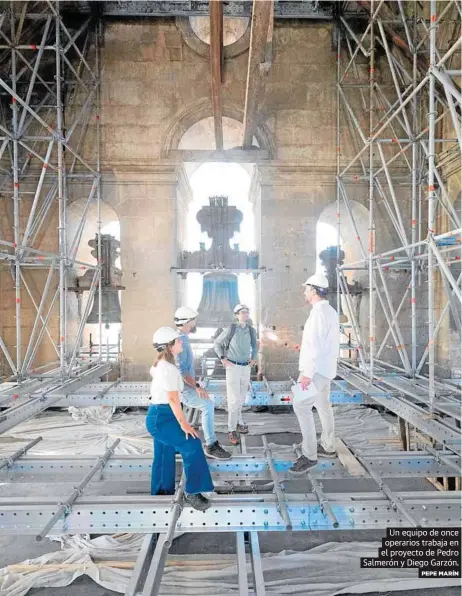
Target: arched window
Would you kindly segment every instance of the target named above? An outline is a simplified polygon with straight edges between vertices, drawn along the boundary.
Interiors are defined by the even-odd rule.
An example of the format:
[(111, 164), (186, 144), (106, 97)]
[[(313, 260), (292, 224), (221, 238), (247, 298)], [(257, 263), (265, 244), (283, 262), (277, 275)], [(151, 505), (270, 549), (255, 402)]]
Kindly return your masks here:
[[(98, 232), (97, 222), (98, 218), (98, 209), (95, 201), (88, 207), (86, 198), (74, 200), (67, 209), (68, 223), (68, 243), (69, 251), (76, 255), (74, 260), (90, 264), (96, 263), (95, 256), (91, 254), (94, 249), (89, 245), (89, 241), (94, 240)], [(93, 344), (114, 346), (119, 343), (122, 323), (114, 323), (103, 325), (101, 338), (99, 338), (99, 324), (86, 323), (82, 341), (84, 353), (90, 344), (90, 337)], [(120, 223), (117, 214), (107, 203), (101, 202), (101, 234), (111, 236), (120, 242)], [(89, 292), (85, 291), (77, 294), (77, 302), (70, 301), (71, 319), (80, 320), (85, 310), (89, 296)], [(80, 266), (75, 266), (76, 285), (85, 274)], [(114, 264), (116, 268), (121, 269), (120, 253)], [(79, 227), (87, 209), (85, 223), (80, 232)], [(118, 291), (119, 305), (121, 302), (123, 292)], [(76, 243), (76, 236), (81, 233), (80, 242)], [(97, 293), (94, 298), (97, 300)]]
[[(362, 259), (361, 245), (367, 252), (368, 242), (369, 220), (369, 210), (359, 202), (354, 200), (350, 200), (349, 205), (354, 218), (356, 229), (353, 225), (347, 210), (343, 202), (340, 205), (340, 245), (345, 254), (344, 263), (350, 263)], [(329, 245), (337, 245), (338, 232), (337, 231), (337, 202), (332, 202), (321, 212), (317, 223), (316, 240), (317, 254)], [(367, 271), (346, 271), (346, 276), (349, 283), (352, 283), (353, 278), (360, 282), (367, 278)], [(318, 256), (317, 261), (317, 271), (323, 271)]]
[[(230, 245), (239, 244), (240, 250), (248, 252), (256, 249), (255, 224), (253, 206), (248, 199), (251, 179), (249, 173), (252, 167), (244, 169), (240, 164), (230, 163), (206, 163), (201, 165), (195, 170), (190, 179), (190, 183), (193, 193), (193, 200), (189, 205), (186, 221), (186, 236), (185, 249), (191, 251), (198, 250), (200, 242), (204, 244), (206, 249), (210, 247), (211, 242), (206, 233), (202, 233), (196, 218), (198, 212), (203, 206), (208, 204), (208, 197), (216, 195), (223, 195), (228, 197), (229, 205), (237, 207), (243, 214), (243, 219), (240, 230), (233, 237), (230, 241)], [(238, 274), (238, 285), (240, 300), (245, 303), (255, 312), (256, 297), (255, 292), (255, 282), (251, 274)], [(202, 274), (190, 273), (187, 278), (186, 285), (186, 301), (193, 307), (198, 306), (201, 297), (202, 287)]]

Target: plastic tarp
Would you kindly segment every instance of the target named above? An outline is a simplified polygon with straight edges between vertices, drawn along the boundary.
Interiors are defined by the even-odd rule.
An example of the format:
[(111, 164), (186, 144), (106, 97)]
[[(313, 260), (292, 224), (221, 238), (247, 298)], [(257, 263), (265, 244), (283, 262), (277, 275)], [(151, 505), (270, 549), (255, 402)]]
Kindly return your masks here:
[[(69, 408), (70, 415), (66, 412), (47, 412), (15, 427), (3, 435), (4, 439), (0, 444), (0, 456), (8, 455), (32, 439), (40, 435), (44, 439), (29, 452), (35, 455), (100, 455), (117, 438), (121, 438), (114, 454), (138, 455), (151, 454), (153, 450), (153, 442), (145, 427), (145, 411), (129, 413), (115, 413), (112, 407), (95, 406), (87, 408)], [(346, 442), (368, 451), (388, 449), (387, 441), (396, 438), (396, 425), (391, 424), (375, 410), (367, 407), (354, 405), (342, 405), (334, 407), (336, 428), (336, 434)], [(249, 425), (251, 435), (256, 435), (286, 432), (299, 433), (300, 429), (294, 413), (275, 415), (264, 413), (245, 412), (244, 418)], [(217, 410), (215, 424), (217, 432), (227, 433), (226, 414)], [(292, 448), (276, 445), (276, 452)], [(321, 430), (319, 420), (315, 414), (317, 430)]]
[[(407, 569), (360, 569), (359, 562), (360, 557), (376, 557), (380, 542), (367, 543), (355, 542), (351, 543), (326, 543), (308, 551), (298, 552), (285, 550), (279, 553), (262, 555), (262, 567), (267, 594), (301, 596), (331, 596), (350, 593), (365, 593), (378, 591), (386, 593), (403, 590), (456, 586), (460, 585), (460, 580), (417, 579), (417, 570)], [(75, 536), (62, 539), (62, 550), (23, 562), (31, 566), (30, 571), (16, 570), (12, 566), (0, 570), (0, 596), (24, 596), (33, 588), (46, 587), (55, 588), (67, 586), (80, 576), (85, 575), (104, 588), (119, 593), (124, 593), (133, 569), (122, 569), (112, 566), (118, 562), (135, 561), (143, 539), (141, 535), (123, 535), (117, 537), (101, 536), (91, 540), (85, 536)], [(239, 595), (238, 570), (235, 555), (172, 555), (168, 557), (159, 594), (172, 596)], [(251, 563), (247, 555), (247, 574), (251, 586)], [(65, 590), (56, 592), (65, 596)], [(91, 584), (87, 591), (91, 595)]]
[[(378, 543), (349, 542), (345, 543), (327, 543), (305, 552), (284, 551), (277, 554), (264, 554), (262, 560), (267, 594), (288, 594), (304, 596), (331, 596), (351, 592), (360, 593), (458, 585), (458, 581), (417, 579), (417, 570), (359, 569), (359, 556), (377, 556)], [(101, 454), (116, 437), (122, 439), (115, 454), (152, 454), (152, 440), (145, 428), (145, 412), (115, 414), (113, 408), (95, 407), (91, 408), (70, 408), (68, 412), (47, 412), (14, 428), (4, 435), (0, 447), (1, 456), (7, 455), (40, 434), (44, 439), (29, 452), (35, 455), (58, 455)], [(101, 563), (105, 561), (135, 561), (143, 539), (143, 535), (123, 535), (118, 537), (102, 536), (91, 540), (85, 536), (60, 537), (63, 549), (26, 562), (35, 565), (27, 571), (10, 568), (0, 569), (0, 596), (23, 596), (32, 588), (65, 586), (84, 574), (105, 588), (121, 593), (125, 591), (132, 569), (121, 569)], [(162, 584), (161, 595), (216, 595), (238, 594), (238, 573), (234, 555), (207, 555), (169, 556)], [(346, 442), (371, 451), (391, 448), (387, 443), (396, 441), (396, 427), (374, 410), (366, 407), (351, 405), (335, 407), (336, 433)], [(267, 413), (245, 412), (245, 418), (252, 434), (291, 432), (300, 433), (294, 413), (275, 416)], [(216, 422), (217, 430), (226, 431), (226, 415), (217, 411)], [(293, 449), (288, 445), (274, 445), (274, 453)], [(252, 447), (249, 452), (261, 452), (261, 447)], [(247, 566), (249, 575), (252, 567), (248, 560)]]

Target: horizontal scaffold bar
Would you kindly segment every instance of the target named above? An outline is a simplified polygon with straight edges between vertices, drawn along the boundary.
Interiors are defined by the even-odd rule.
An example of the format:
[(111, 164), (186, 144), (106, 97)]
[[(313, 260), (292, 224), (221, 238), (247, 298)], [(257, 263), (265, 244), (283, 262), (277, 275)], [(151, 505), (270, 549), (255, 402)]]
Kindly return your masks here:
[[(53, 534), (108, 533), (132, 532), (141, 533), (166, 533), (168, 525), (168, 515), (172, 505), (172, 497), (129, 497), (125, 495), (114, 497), (82, 497), (73, 507), (71, 512), (57, 522)], [(204, 513), (185, 506), (176, 526), (177, 531), (184, 532), (277, 531), (285, 531), (285, 524), (281, 517), (274, 495), (259, 496), (213, 496), (211, 508)], [(343, 493), (325, 493), (339, 524), (338, 530), (385, 529), (389, 527), (408, 526), (408, 521), (392, 507), (390, 501), (375, 493), (357, 493), (352, 495)], [(461, 492), (422, 492), (396, 493), (401, 503), (407, 507), (422, 527), (459, 527), (461, 522), (460, 509)], [(44, 521), (56, 512), (57, 506), (54, 498), (14, 498), (0, 498), (0, 532), (5, 535), (36, 534), (43, 526)], [(285, 494), (293, 531), (316, 530), (333, 530), (332, 523), (323, 513), (314, 494)]]

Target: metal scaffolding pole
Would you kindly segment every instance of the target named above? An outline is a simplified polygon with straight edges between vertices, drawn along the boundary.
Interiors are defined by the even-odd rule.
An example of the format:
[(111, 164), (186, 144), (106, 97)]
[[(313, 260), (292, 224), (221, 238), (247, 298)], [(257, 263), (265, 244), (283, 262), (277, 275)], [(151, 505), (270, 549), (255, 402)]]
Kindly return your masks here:
[[(10, 185), (13, 222), (11, 238), (2, 239), (0, 246), (0, 259), (10, 266), (14, 285), (15, 339), (0, 337), (1, 358), (13, 372), (18, 383), (25, 382), (32, 373), (35, 359), (40, 357), (40, 347), (45, 336), (51, 339), (59, 355), (61, 378), (65, 379), (74, 368), (68, 359), (78, 360), (80, 337), (75, 344), (68, 345), (68, 279), (77, 265), (98, 270), (101, 265), (89, 265), (76, 260), (81, 234), (77, 236), (69, 254), (68, 239), (67, 205), (72, 184), (86, 183), (86, 176), (93, 178), (95, 189), (89, 195), (89, 206), (95, 200), (100, 203), (100, 185), (99, 108), (95, 120), (91, 118), (99, 104), (100, 67), (98, 29), (101, 20), (90, 17), (74, 26), (72, 22), (68, 25), (59, 0), (43, 3), (40, 16), (32, 3), (12, 3), (0, 18), (0, 85), (3, 94), (11, 98), (11, 111), (0, 109), (0, 129), (4, 134), (0, 148), (1, 170), (7, 172), (2, 185)], [(44, 288), (38, 288), (38, 299), (27, 286), (24, 271), (25, 267), (46, 273), (45, 266), (49, 275), (40, 278)], [(52, 227), (44, 237), (51, 243), (55, 240), (57, 251), (39, 250), (42, 233), (56, 206), (58, 217), (57, 234)], [(30, 330), (24, 323), (24, 307), (29, 298), (38, 313)], [(85, 155), (80, 153), (91, 120), (95, 141)], [(57, 287), (53, 289), (52, 274), (57, 269), (59, 276)], [(52, 307), (58, 298), (59, 317)], [(101, 214), (98, 206), (99, 232), (101, 228)], [(25, 215), (26, 223), (23, 231), (20, 223)]]
[[(431, 0), (430, 5), (431, 20), (430, 31), (430, 58), (428, 110), (428, 228), (427, 232), (428, 238), (430, 241), (435, 233), (435, 207), (434, 203), (435, 195), (434, 177), (435, 163), (435, 119), (436, 115), (435, 92), (435, 77), (432, 71), (436, 60), (436, 26), (434, 23), (436, 19), (436, 0)], [(433, 251), (428, 249), (428, 340), (428, 361), (430, 412), (432, 413), (434, 408), (435, 390), (435, 354), (434, 331), (434, 316), (435, 294), (434, 280), (435, 276), (433, 269)]]
[[(451, 77), (460, 71), (454, 70), (460, 62), (460, 10), (458, 4), (449, 2), (437, 13), (437, 3), (414, 5), (399, 0), (391, 3), (367, 3), (368, 21), (364, 21), (363, 34), (348, 21), (354, 14), (345, 3), (339, 25), (344, 39), (337, 38), (337, 189), (344, 203), (361, 251), (361, 259), (338, 267), (339, 299), (350, 300), (344, 275), (346, 271), (363, 270), (367, 272), (370, 304), (367, 323), (349, 314), (357, 339), (369, 328), (369, 353), (359, 373), (375, 384), (384, 371), (402, 371), (404, 377), (420, 379), (422, 369), (426, 362), (426, 410), (431, 415), (440, 408), (436, 340), (450, 311), (460, 323), (457, 309), (462, 298), (461, 279), (458, 270), (461, 233), (460, 215), (453, 201), (454, 185), (449, 186), (446, 164), (455, 163), (460, 151), (460, 126), (461, 92)], [(355, 186), (359, 188), (369, 209), (369, 247), (362, 245), (350, 199), (358, 200)], [(376, 250), (375, 224), (383, 209), (396, 235), (390, 248)], [(396, 301), (389, 276), (391, 271), (408, 275), (402, 296)], [(342, 127), (351, 134), (355, 154), (352, 158), (338, 148)], [(440, 290), (444, 290), (449, 300), (437, 317), (435, 309)], [(401, 22), (394, 24), (400, 31), (395, 33), (389, 20), (391, 11), (400, 16)], [(445, 122), (455, 128), (455, 134), (444, 132)], [(420, 343), (423, 330), (429, 338), (426, 347)], [(374, 309), (373, 295), (384, 314)], [(376, 52), (377, 46), (384, 49), (383, 57)], [(397, 356), (401, 359), (402, 369), (394, 362)], [(387, 345), (390, 334), (395, 345)], [(370, 90), (367, 102), (363, 90)], [(450, 40), (445, 34), (451, 26)], [(342, 221), (337, 235), (342, 235)], [(345, 54), (347, 66), (342, 68)], [(366, 38), (371, 40), (366, 50)], [(435, 129), (439, 123), (442, 133)], [(380, 163), (373, 161), (378, 155)], [(354, 73), (355, 83), (350, 83)]]
[[(373, 135), (374, 127), (374, 90), (375, 50), (374, 21), (372, 21), (370, 31), (369, 66), (369, 241), (368, 245), (369, 269), (369, 375), (371, 380), (373, 379), (375, 344), (376, 340), (375, 337), (376, 333), (375, 324), (375, 290), (373, 266), (374, 246), (375, 241), (374, 214), (374, 144), (371, 140)], [(373, 11), (374, 0), (371, 0), (371, 11)]]

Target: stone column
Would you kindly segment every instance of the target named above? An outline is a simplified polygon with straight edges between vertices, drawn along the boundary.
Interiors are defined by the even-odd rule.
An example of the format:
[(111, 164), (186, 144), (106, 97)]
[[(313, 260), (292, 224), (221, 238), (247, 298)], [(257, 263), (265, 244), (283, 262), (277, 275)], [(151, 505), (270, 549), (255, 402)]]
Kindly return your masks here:
[(120, 218), (122, 283), (126, 289), (122, 292), (121, 307), (122, 316), (123, 356), (122, 372), (124, 380), (148, 380), (149, 370), (155, 355), (152, 346), (152, 334), (161, 325), (172, 325), (176, 303), (175, 276), (169, 269), (177, 264), (177, 171), (175, 165), (156, 165), (149, 169), (145, 166), (139, 171), (118, 169), (111, 175), (104, 175), (104, 197), (114, 208)]
[[(330, 168), (281, 165), (259, 165), (261, 189), (260, 206), (260, 235), (261, 265), (267, 267), (267, 272), (260, 276), (262, 359), (264, 373), (268, 379), (287, 379), (289, 375), (297, 375), (298, 353), (288, 347), (300, 343), (303, 326), (309, 313), (309, 307), (304, 303), (302, 283), (316, 270), (316, 226), (319, 215), (326, 205), (335, 200), (335, 172)], [(268, 338), (268, 332), (276, 335), (278, 340)]]

